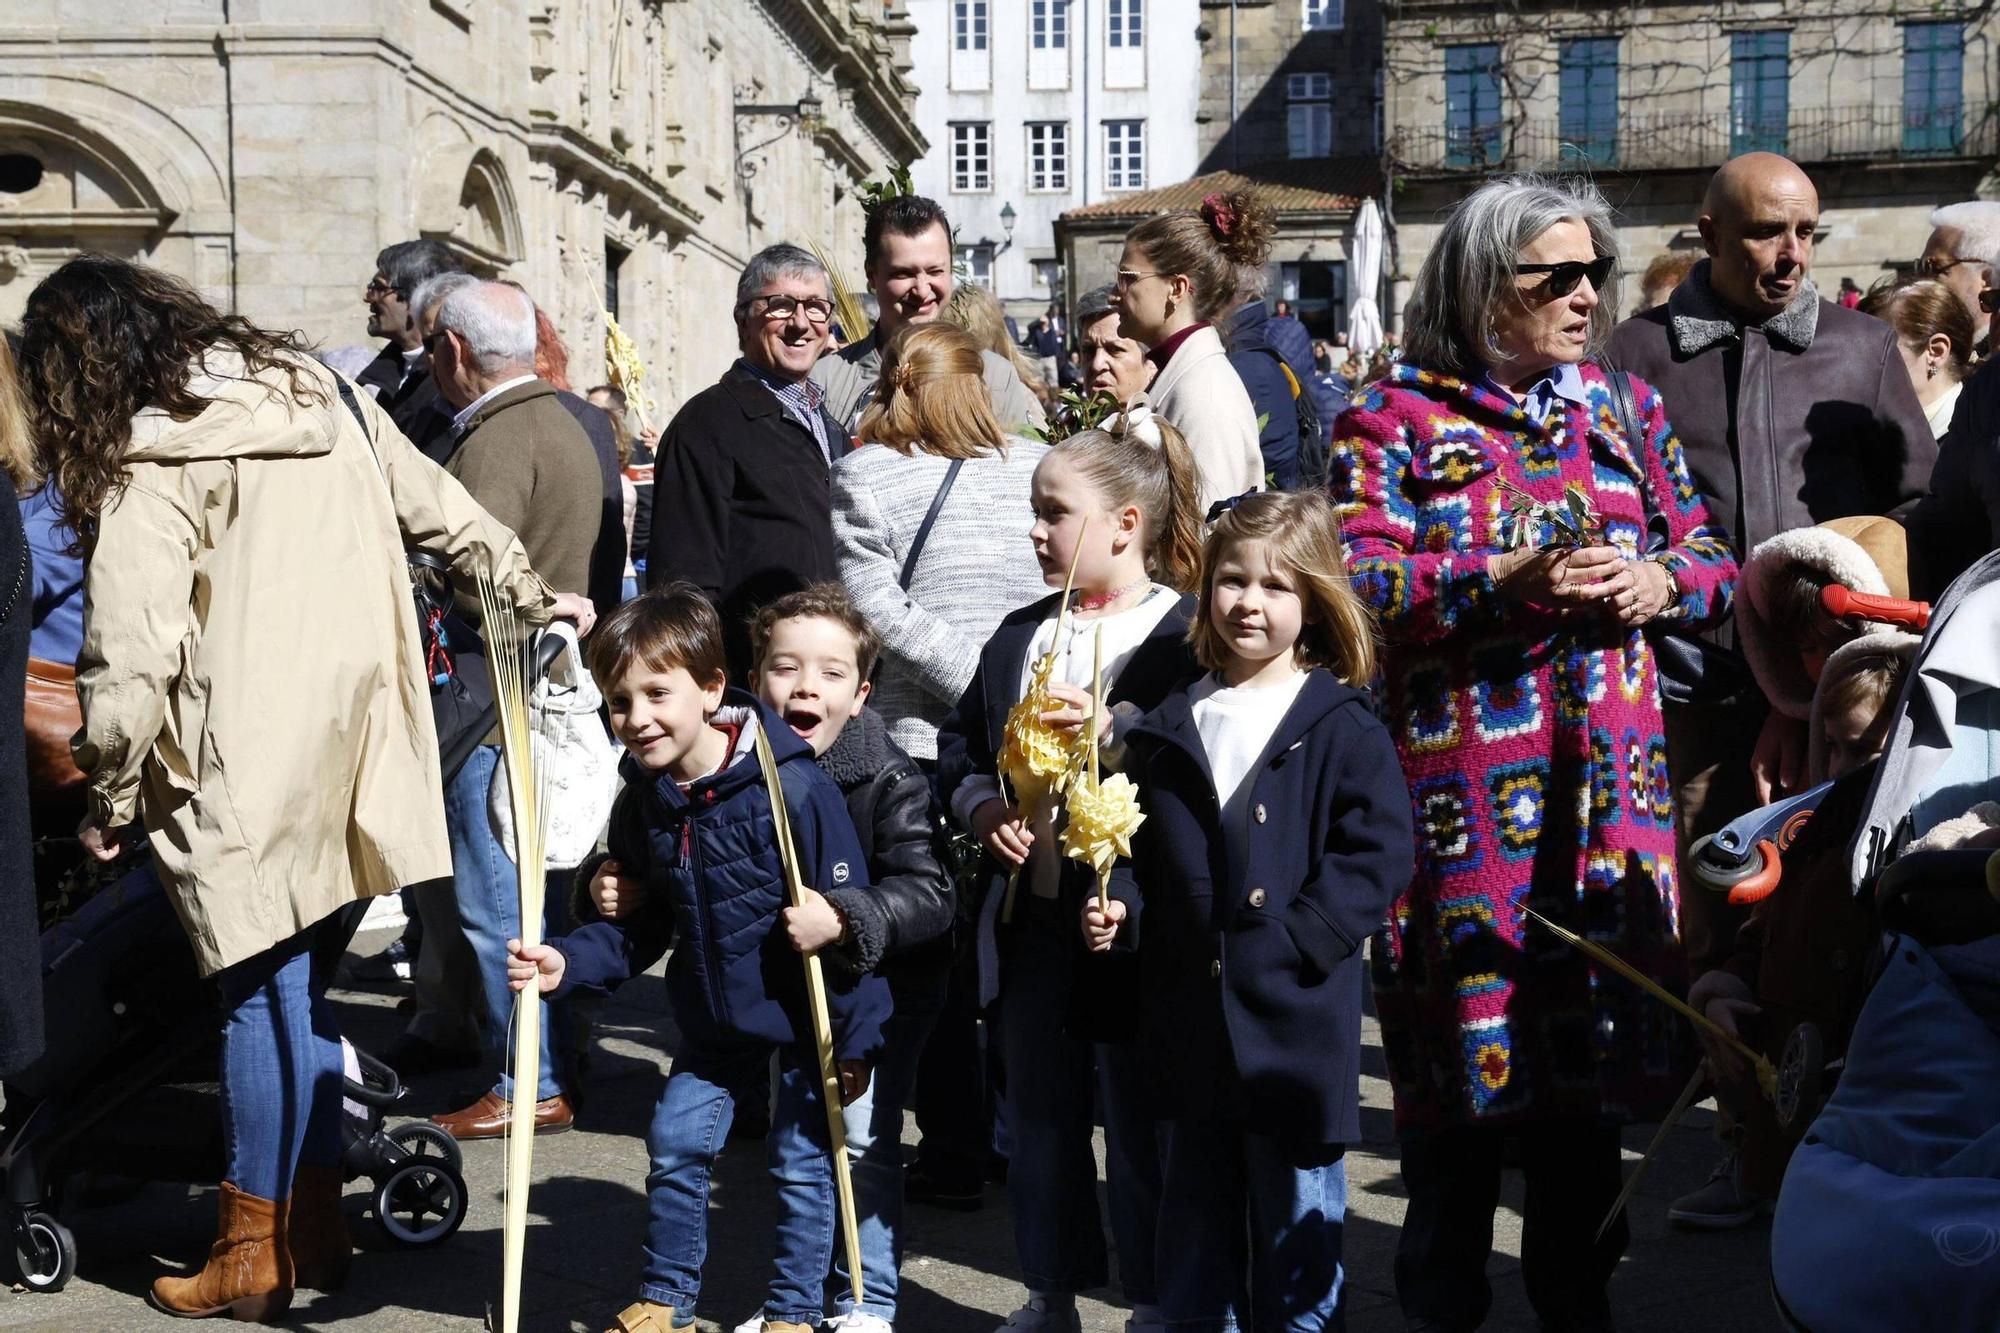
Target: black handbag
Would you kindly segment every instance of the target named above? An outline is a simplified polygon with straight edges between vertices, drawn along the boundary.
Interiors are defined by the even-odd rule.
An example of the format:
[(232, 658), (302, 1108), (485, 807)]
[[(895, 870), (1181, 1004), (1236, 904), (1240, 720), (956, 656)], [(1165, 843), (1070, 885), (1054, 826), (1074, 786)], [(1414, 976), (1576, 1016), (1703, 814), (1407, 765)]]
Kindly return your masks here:
[[(1670, 703), (1717, 702), (1730, 692), (1716, 689), (1710, 678), (1717, 648), (1668, 625), (1656, 624), (1645, 631), (1653, 650), (1662, 699)], [(1656, 503), (1646, 471), (1643, 431), (1639, 424), (1635, 393), (1629, 372), (1606, 369), (1614, 413), (1639, 469), (1639, 491), (1647, 522), (1643, 555), (1651, 557), (1667, 550), (1671, 544), (1671, 528), (1663, 509)]]

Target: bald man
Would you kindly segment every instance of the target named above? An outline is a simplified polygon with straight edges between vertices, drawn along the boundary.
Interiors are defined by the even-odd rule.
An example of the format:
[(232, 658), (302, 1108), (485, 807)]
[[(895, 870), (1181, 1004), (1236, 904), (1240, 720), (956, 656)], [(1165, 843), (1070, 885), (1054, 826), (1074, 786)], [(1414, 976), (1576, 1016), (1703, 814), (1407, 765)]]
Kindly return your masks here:
[[(1776, 154), (1752, 153), (1733, 159), (1714, 174), (1703, 203), (1698, 227), (1707, 253), (1662, 306), (1621, 323), (1612, 340), (1610, 360), (1659, 389), (1696, 481), (1744, 554), (1781, 532), (1845, 516), (1896, 513), (1924, 494), (1937, 450), (1887, 324), (1822, 299), (1809, 274), (1820, 210), (1817, 190), (1799, 166)], [(1752, 779), (1752, 746), (1769, 712), (1726, 626), (1708, 639), (1674, 641), (1664, 647), (1669, 758), (1680, 787), (1678, 809), (1684, 845), (1769, 798), (1783, 776), (1776, 749)], [(1688, 950), (1697, 969), (1717, 959), (1734, 933), (1705, 914), (1722, 897), (1693, 891), (1683, 898)]]

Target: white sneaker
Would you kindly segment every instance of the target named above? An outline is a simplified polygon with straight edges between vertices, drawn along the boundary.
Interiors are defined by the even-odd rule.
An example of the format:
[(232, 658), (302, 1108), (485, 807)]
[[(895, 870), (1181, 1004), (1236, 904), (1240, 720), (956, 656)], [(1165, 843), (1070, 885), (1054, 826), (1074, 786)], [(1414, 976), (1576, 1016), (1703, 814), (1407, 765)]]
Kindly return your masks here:
[(1080, 1316), (1073, 1303), (1055, 1311), (1044, 1307), (1042, 1296), (1031, 1296), (1029, 1302), (1009, 1316), (995, 1333), (1081, 1333)]
[(894, 1333), (893, 1326), (889, 1321), (874, 1313), (856, 1310), (837, 1315), (824, 1324), (827, 1333)]
[(764, 1318), (761, 1309), (734, 1328), (731, 1333), (761, 1333), (764, 1322)]

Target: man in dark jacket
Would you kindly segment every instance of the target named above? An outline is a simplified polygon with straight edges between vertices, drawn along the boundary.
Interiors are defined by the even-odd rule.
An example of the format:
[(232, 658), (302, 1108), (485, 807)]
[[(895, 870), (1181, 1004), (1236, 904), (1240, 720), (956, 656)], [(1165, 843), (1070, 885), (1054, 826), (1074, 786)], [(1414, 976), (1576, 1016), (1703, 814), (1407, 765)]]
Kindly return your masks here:
[(755, 254), (739, 280), (735, 313), (741, 356), (717, 384), (692, 397), (675, 416), (661, 442), (647, 576), (649, 587), (688, 581), (710, 598), (721, 612), (730, 679), (746, 680), (750, 664), (748, 620), (758, 608), (800, 587), (837, 578), (831, 523), (830, 474), (832, 462), (851, 448), (850, 435), (825, 409), (823, 391), (808, 377), (827, 339), (832, 310), (827, 272), (810, 253), (782, 243)]
[[(1696, 483), (1744, 556), (1776, 534), (1836, 518), (1897, 512), (1923, 495), (1937, 451), (1889, 326), (1821, 298), (1808, 275), (1819, 216), (1818, 192), (1800, 168), (1777, 154), (1751, 153), (1727, 162), (1711, 180), (1698, 224), (1708, 254), (1661, 306), (1624, 321), (1613, 335), (1609, 360), (1660, 390)], [(1771, 711), (1726, 626), (1703, 639), (1656, 640), (1682, 864), (1693, 842), (1803, 778), (1804, 728)], [(1692, 975), (1712, 969), (1728, 954), (1744, 913), (1718, 894), (1692, 889), (1682, 896), (1682, 931)]]
[[(1289, 317), (1271, 317), (1261, 295), (1244, 303), (1231, 315), (1224, 337), (1228, 358), (1242, 380), (1261, 422), (1259, 443), (1267, 474), (1277, 489), (1293, 489), (1298, 485), (1301, 444), (1300, 394), (1313, 394), (1317, 386), (1311, 369), (1310, 338), (1303, 326)], [(1322, 434), (1330, 428), (1333, 417), (1315, 396), (1310, 404)]]
[(428, 456), (450, 435), (451, 409), (442, 401), (430, 372), (429, 356), (420, 333), (412, 300), (418, 288), (439, 275), (462, 271), (457, 258), (442, 243), (427, 238), (393, 244), (379, 252), (376, 272), (363, 295), (369, 311), (367, 333), (387, 340), (379, 355), (355, 377), (355, 382), (372, 393), (401, 431)]

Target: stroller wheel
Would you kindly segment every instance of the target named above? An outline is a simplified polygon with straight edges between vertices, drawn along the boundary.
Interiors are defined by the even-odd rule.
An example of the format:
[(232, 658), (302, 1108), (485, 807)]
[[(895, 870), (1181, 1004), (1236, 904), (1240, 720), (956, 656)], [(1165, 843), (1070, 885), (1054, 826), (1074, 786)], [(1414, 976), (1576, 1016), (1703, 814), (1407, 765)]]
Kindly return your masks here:
[(1690, 846), (1688, 858), (1692, 875), (1706, 888), (1719, 892), (1733, 889), (1742, 882), (1762, 873), (1765, 867), (1763, 858), (1755, 851), (1741, 861), (1713, 849), (1714, 835), (1705, 835)]
[(1824, 1039), (1816, 1025), (1808, 1023), (1795, 1027), (1787, 1038), (1777, 1072), (1777, 1092), (1774, 1109), (1782, 1126), (1789, 1131), (1801, 1128), (1804, 1122), (1817, 1114), (1822, 1094), (1825, 1063)]
[(407, 1247), (422, 1248), (438, 1244), (456, 1232), (464, 1220), (467, 1199), (466, 1188), (458, 1172), (436, 1161), (408, 1161), (395, 1168), (381, 1181), (374, 1194), (373, 1205), (378, 1224), (390, 1239)]
[(448, 1167), (454, 1173), (462, 1173), (463, 1166), (461, 1145), (445, 1130), (432, 1122), (419, 1120), (405, 1123), (387, 1132), (388, 1140), (411, 1158), (440, 1162)]
[(27, 1214), (15, 1224), (15, 1256), (21, 1282), (30, 1290), (43, 1293), (60, 1292), (74, 1275), (77, 1261), (76, 1243), (69, 1229), (47, 1212), (35, 1211)]

